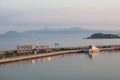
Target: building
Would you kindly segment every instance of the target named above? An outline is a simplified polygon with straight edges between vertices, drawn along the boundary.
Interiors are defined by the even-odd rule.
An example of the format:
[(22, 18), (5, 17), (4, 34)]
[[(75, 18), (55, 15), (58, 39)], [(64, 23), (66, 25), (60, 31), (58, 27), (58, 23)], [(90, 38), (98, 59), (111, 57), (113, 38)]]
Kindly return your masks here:
[(50, 49), (50, 46), (48, 45), (17, 45), (17, 50), (27, 50), (40, 49)]

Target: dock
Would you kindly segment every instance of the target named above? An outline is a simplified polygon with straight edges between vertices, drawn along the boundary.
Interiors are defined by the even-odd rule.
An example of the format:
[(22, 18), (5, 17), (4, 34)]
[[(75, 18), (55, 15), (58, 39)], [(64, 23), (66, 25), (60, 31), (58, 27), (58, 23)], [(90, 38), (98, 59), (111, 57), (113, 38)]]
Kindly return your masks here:
[[(8, 54), (12, 55), (25, 54), (24, 56), (17, 56), (5, 58), (0, 59), (0, 64), (13, 62), (25, 60), (39, 58), (53, 56), (65, 54), (74, 53), (83, 53), (84, 50), (89, 48), (89, 46), (81, 46), (79, 47), (66, 47), (56, 48), (52, 48), (48, 50), (38, 50), (40, 49), (36, 50), (37, 49), (31, 50), (12, 50), (4, 51), (0, 51), (0, 55), (10, 55)], [(101, 45), (99, 46), (95, 46), (97, 47), (101, 50), (99, 51), (107, 51), (116, 50), (120, 50), (120, 45)], [(31, 55), (25, 55), (29, 53), (35, 53)], [(43, 53), (40, 53), (41, 52)]]

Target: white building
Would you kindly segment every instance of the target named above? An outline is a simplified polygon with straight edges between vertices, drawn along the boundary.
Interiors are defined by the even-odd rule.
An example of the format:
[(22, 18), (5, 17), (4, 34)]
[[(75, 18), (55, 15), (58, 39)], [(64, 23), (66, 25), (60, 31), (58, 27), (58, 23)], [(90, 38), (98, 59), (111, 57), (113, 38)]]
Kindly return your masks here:
[(51, 47), (48, 45), (17, 45), (17, 50), (26, 50), (39, 49), (49, 49)]

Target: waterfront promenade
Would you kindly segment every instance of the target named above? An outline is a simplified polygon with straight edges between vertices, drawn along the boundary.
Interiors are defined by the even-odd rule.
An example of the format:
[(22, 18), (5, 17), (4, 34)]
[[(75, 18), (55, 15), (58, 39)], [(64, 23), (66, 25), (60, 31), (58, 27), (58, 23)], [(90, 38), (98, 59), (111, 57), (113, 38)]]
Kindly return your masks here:
[(13, 62), (18, 61), (30, 59), (39, 58), (52, 56), (65, 54), (78, 52), (78, 50), (72, 50), (68, 51), (61, 51), (48, 53), (40, 54), (31, 55), (27, 56), (23, 56), (11, 58), (8, 58), (0, 60), (0, 64), (5, 63)]
[[(74, 53), (83, 53), (84, 50), (89, 48), (89, 46), (83, 46), (79, 47), (71, 47), (57, 48), (52, 48), (48, 50), (44, 50), (44, 51), (33, 49), (35, 50), (14, 50), (4, 51), (0, 51), (0, 55), (6, 55), (13, 54), (11, 55), (18, 54), (16, 55), (22, 54), (26, 54), (21, 56), (16, 56), (12, 57), (14, 56), (10, 57), (2, 58), (1, 57), (0, 64), (12, 62), (24, 60), (37, 58), (46, 57), (52, 56), (65, 54)], [(107, 51), (116, 50), (120, 50), (120, 45), (100, 45), (102, 46), (97, 46), (100, 50), (101, 51)], [(31, 55), (27, 53), (33, 53)]]

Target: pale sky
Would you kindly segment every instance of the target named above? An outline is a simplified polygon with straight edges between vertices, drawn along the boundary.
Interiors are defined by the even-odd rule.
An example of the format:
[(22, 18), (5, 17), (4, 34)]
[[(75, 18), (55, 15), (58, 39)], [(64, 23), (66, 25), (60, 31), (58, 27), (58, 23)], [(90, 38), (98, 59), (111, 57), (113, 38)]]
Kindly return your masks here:
[(5, 32), (11, 30), (20, 31), (18, 32), (29, 30), (33, 30), (47, 28), (57, 29), (64, 28), (68, 28), (77, 27), (89, 29), (102, 30), (120, 30), (120, 0), (0, 0), (0, 32)]

